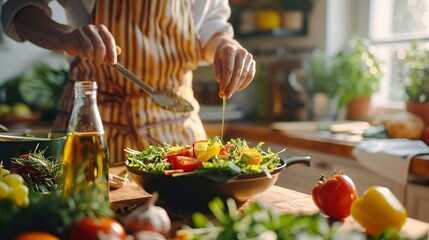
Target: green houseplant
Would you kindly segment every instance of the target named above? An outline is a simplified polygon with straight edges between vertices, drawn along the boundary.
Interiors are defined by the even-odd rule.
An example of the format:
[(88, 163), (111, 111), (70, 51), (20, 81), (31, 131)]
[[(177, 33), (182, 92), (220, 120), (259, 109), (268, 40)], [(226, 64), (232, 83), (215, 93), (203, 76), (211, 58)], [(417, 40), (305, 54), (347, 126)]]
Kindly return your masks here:
[[(370, 99), (373, 92), (377, 91), (379, 88), (379, 82), (383, 75), (381, 68), (381, 62), (375, 55), (374, 51), (375, 49), (369, 40), (356, 35), (351, 38), (343, 49), (342, 49), (334, 56), (332, 70), (339, 85), (337, 93), (339, 99), (338, 102), (340, 108), (346, 107), (347, 113), (346, 118), (353, 120), (366, 120), (368, 112)], [(366, 107), (360, 106), (356, 107), (356, 109), (360, 110), (359, 116), (352, 116), (353, 106), (358, 99), (365, 102)]]
[(318, 49), (314, 49), (305, 61), (302, 67), (292, 70), (288, 77), (290, 86), (297, 92), (301, 93), (305, 102), (305, 106), (308, 120), (333, 120), (337, 118), (337, 100), (336, 93), (338, 89), (338, 85), (335, 77), (332, 71), (332, 63), (331, 58), (322, 50)]
[(406, 55), (404, 59), (404, 70), (402, 76), (404, 80), (404, 88), (406, 107), (407, 111), (415, 114), (421, 117), (425, 121), (426, 125), (429, 125), (429, 112), (427, 111), (429, 108), (429, 48), (424, 48), (419, 46), (419, 42), (413, 41), (410, 48), (406, 51)]
[(429, 49), (420, 48), (417, 41), (413, 41), (411, 45), (411, 49), (407, 50), (406, 55), (404, 59), (404, 66), (405, 70), (403, 75), (404, 79), (405, 92), (406, 102), (429, 102)]

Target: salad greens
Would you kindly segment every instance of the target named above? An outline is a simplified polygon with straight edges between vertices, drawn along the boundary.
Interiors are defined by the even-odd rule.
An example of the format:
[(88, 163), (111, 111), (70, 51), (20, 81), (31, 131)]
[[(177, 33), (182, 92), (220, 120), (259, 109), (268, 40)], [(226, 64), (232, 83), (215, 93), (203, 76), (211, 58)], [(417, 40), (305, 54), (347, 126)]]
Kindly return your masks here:
[[(260, 142), (254, 147), (250, 147), (247, 141), (239, 138), (231, 139), (223, 144), (219, 137), (216, 137), (207, 139), (208, 148), (216, 144), (220, 145), (221, 152), (215, 155), (206, 161), (202, 162), (202, 167), (196, 169), (192, 174), (200, 174), (205, 175), (209, 174), (218, 175), (227, 175), (248, 174), (264, 172), (269, 173), (279, 166), (283, 163), (279, 155), (284, 149), (278, 152), (273, 152), (271, 148), (263, 149), (264, 142)], [(127, 165), (132, 168), (141, 171), (164, 174), (164, 170), (171, 170), (172, 166), (167, 157), (170, 149), (180, 147), (167, 144), (160, 146), (148, 146), (141, 151), (129, 149), (124, 150), (128, 153), (128, 161)], [(257, 164), (249, 164), (251, 158), (243, 152), (250, 150), (257, 151), (261, 161)]]

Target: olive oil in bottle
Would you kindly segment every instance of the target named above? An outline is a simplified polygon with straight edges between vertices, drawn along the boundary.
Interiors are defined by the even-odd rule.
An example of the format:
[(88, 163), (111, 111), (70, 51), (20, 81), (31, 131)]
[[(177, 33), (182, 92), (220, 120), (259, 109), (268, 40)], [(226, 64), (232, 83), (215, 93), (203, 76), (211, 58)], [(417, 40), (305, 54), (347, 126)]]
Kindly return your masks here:
[(96, 183), (98, 188), (105, 194), (105, 198), (108, 202), (109, 187), (108, 182), (108, 173), (109, 155), (107, 143), (104, 137), (104, 130), (97, 105), (97, 86), (96, 82), (86, 81), (79, 81), (75, 83), (75, 95), (74, 106), (67, 131), (67, 135), (63, 152), (63, 194), (68, 195), (74, 189), (79, 189), (76, 185), (84, 183)]

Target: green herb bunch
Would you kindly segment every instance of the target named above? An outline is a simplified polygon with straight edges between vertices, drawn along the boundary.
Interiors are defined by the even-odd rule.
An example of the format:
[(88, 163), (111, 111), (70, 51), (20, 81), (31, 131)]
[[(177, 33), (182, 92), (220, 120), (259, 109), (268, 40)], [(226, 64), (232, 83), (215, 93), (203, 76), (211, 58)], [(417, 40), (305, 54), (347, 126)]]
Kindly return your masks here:
[(27, 154), (24, 154), (17, 158), (11, 158), (11, 166), (10, 168), (11, 172), (16, 173), (22, 176), (29, 187), (33, 189), (38, 192), (50, 192), (59, 187), (62, 177), (62, 165), (61, 161), (57, 158), (49, 157), (45, 157), (45, 152), (48, 148), (38, 151), (37, 148), (34, 151)]

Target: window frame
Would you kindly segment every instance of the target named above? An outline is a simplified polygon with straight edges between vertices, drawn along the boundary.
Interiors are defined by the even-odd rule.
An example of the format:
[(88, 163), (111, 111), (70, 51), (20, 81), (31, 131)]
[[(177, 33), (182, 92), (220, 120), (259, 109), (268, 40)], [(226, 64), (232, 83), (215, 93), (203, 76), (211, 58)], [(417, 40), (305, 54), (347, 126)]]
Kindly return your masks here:
[[(415, 40), (424, 41), (429, 41), (429, 32), (426, 34), (419, 33), (415, 34), (397, 34), (386, 37), (377, 37), (372, 33), (374, 24), (372, 17), (375, 13), (380, 15), (380, 11), (374, 7), (375, 1), (371, 0), (358, 0), (356, 4), (357, 14), (355, 15), (356, 29), (361, 36), (368, 38), (377, 49), (390, 48), (391, 50), (408, 49), (411, 45), (411, 41)], [(372, 105), (376, 113), (383, 112), (391, 112), (405, 109), (405, 100), (391, 101), (387, 98), (389, 94), (388, 89), (390, 89), (392, 77), (390, 76), (391, 72), (387, 68), (392, 67), (390, 61), (385, 58), (388, 54), (387, 50), (384, 57), (379, 51), (379, 56), (383, 63), (384, 76), (380, 83), (380, 90), (372, 95)], [(387, 4), (391, 4), (394, 0), (384, 0), (379, 1), (383, 3), (385, 9)]]

